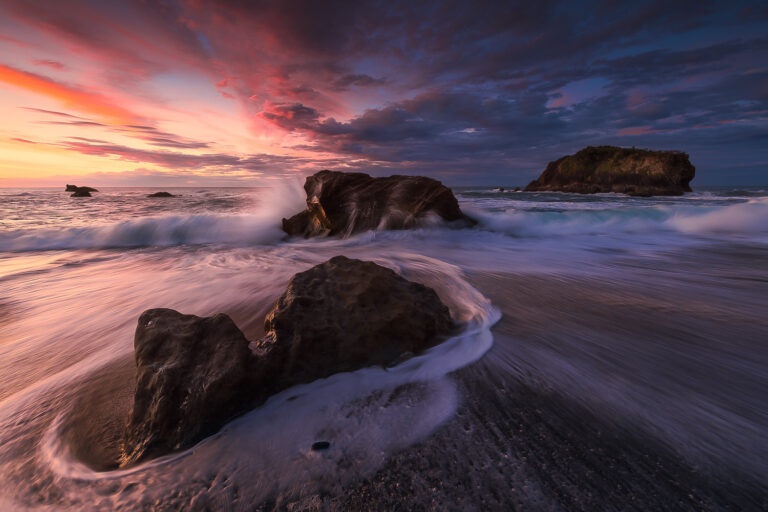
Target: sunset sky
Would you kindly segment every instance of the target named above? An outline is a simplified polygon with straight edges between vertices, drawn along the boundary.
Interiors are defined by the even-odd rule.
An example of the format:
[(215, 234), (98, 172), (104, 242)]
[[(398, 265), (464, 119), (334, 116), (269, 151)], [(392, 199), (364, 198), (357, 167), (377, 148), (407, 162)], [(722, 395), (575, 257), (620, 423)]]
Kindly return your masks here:
[(768, 185), (768, 2), (628, 2), (608, 0), (589, 2), (401, 2), (144, 0), (0, 0), (0, 186), (59, 186), (68, 181), (95, 186), (263, 185), (280, 178), (306, 175), (320, 169), (361, 170), (376, 175), (425, 174), (451, 185), (478, 184), (522, 185), (539, 174), (547, 162), (588, 145), (611, 144), (687, 151), (697, 169), (695, 184)]

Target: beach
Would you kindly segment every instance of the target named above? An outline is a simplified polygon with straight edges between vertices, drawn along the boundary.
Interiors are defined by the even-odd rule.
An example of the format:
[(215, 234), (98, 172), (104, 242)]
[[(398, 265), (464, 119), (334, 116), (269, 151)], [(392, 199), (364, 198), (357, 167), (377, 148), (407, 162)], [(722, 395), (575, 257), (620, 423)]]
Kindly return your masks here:
[[(768, 507), (768, 345), (768, 189), (701, 186), (682, 197), (639, 198), (613, 194), (579, 195), (548, 192), (500, 192), (486, 186), (453, 188), (463, 211), (479, 222), (475, 227), (454, 227), (431, 221), (411, 231), (371, 231), (348, 237), (306, 239), (285, 237), (279, 220), (303, 208), (303, 191), (295, 185), (278, 188), (166, 189), (179, 197), (149, 199), (150, 189), (105, 188), (92, 198), (75, 198), (55, 189), (0, 189), (0, 375), (0, 508), (113, 509), (346, 510), (760, 510)], [(119, 471), (99, 464), (116, 448), (134, 387), (133, 335), (140, 313), (161, 306), (203, 316), (226, 312), (252, 341), (263, 335), (263, 318), (292, 275), (337, 255), (370, 260), (435, 289), (456, 320), (467, 327), (462, 334), (392, 369), (368, 368), (288, 389), (190, 449)], [(322, 454), (308, 449), (319, 438), (332, 446)]]

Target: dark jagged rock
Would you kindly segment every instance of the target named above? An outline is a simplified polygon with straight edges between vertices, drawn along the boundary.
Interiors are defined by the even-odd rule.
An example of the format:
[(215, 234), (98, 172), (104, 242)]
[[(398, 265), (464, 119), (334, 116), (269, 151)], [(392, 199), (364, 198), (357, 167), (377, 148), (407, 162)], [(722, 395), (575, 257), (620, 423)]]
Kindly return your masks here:
[(73, 194), (71, 194), (71, 197), (91, 197), (91, 195), (90, 191), (85, 188), (77, 187), (77, 188)]
[(260, 374), (280, 389), (303, 382), (308, 382), (337, 373), (374, 365), (387, 366), (405, 352), (418, 353), (431, 346), (454, 328), (448, 309), (432, 289), (406, 280), (391, 270), (373, 263), (337, 256), (293, 277), (265, 321), (266, 336), (259, 341), (257, 348), (265, 353), (259, 362)]
[(447, 221), (462, 221), (470, 225), (475, 223), (463, 214), (451, 190), (436, 180), (424, 177), (406, 176), (392, 176), (385, 178), (374, 178), (364, 173), (348, 173), (323, 170), (307, 178), (304, 186), (307, 196), (307, 209), (289, 219), (283, 219), (283, 230), (290, 235), (302, 235), (306, 237), (328, 235), (346, 235), (374, 229), (407, 229), (415, 226), (430, 214)]
[(695, 167), (690, 163), (688, 154), (677, 151), (654, 151), (642, 149), (602, 146), (594, 147), (590, 146), (572, 155), (566, 156), (548, 164), (547, 168), (538, 179), (533, 181), (526, 187), (524, 191), (557, 191), (586, 194), (612, 192), (638, 196), (669, 195), (680, 195), (691, 190), (689, 183), (695, 176)]
[(92, 187), (84, 186), (80, 187), (75, 185), (69, 184), (67, 184), (65, 190), (66, 191), (71, 192), (75, 192), (79, 191), (84, 192), (98, 192), (98, 189)]
[(176, 196), (168, 192), (162, 191), (161, 192), (157, 192), (152, 194), (150, 194), (146, 197), (153, 198), (163, 198), (176, 197)]
[(493, 189), (494, 191), (503, 192), (506, 190), (502, 187), (497, 187)]
[(98, 192), (98, 190), (94, 188), (90, 187), (79, 187), (74, 185), (66, 184), (66, 191), (70, 191), (74, 192), (70, 197), (91, 197), (91, 192)]
[(122, 448), (120, 464), (125, 466), (146, 458), (150, 458), (188, 447), (219, 429), (225, 422), (246, 410), (254, 396), (258, 394), (250, 368), (252, 357), (247, 340), (228, 315), (220, 314), (206, 318), (182, 314), (169, 309), (150, 309), (140, 316), (135, 335), (134, 346), (137, 371), (137, 385)]
[(402, 360), (403, 354), (417, 353), (437, 343), (455, 328), (448, 309), (432, 289), (406, 280), (391, 270), (372, 263), (338, 256), (293, 277), (265, 320), (266, 335), (252, 346), (228, 316), (221, 314), (208, 318), (186, 315), (167, 309), (153, 309), (144, 312), (139, 319), (134, 344), (137, 373), (136, 393), (122, 444), (120, 465), (124, 466), (189, 447), (217, 430), (234, 417), (264, 402), (271, 395), (297, 384), (306, 383), (338, 373), (375, 365), (387, 365)]

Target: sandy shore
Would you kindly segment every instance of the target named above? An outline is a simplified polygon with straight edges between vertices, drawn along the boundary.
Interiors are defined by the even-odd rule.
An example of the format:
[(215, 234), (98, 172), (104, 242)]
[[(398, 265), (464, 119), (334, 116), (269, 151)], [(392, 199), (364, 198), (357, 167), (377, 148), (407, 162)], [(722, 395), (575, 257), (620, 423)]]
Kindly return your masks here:
[[(735, 354), (726, 347), (709, 346), (713, 358), (727, 358), (717, 363), (698, 354), (695, 365), (685, 353), (694, 344), (717, 345), (723, 330), (731, 330), (730, 338), (745, 344), (766, 330), (765, 321), (744, 308), (721, 308), (707, 296), (681, 304), (671, 290), (655, 288), (650, 282), (646, 288), (572, 277), (509, 275), (476, 275), (472, 281), (507, 314), (494, 329), (496, 342), (484, 359), (454, 374), (464, 399), (456, 417), (425, 442), (397, 454), (373, 477), (358, 484), (342, 497), (314, 497), (309, 501), (332, 508), (370, 510), (768, 510), (768, 487), (759, 472), (765, 470), (766, 439), (759, 434), (747, 439), (737, 430), (701, 451), (698, 444), (710, 441), (693, 425), (696, 409), (678, 409), (679, 425), (665, 417), (665, 402), (643, 409), (642, 399), (653, 400), (679, 390), (662, 388), (675, 382), (693, 388), (704, 383), (727, 394), (737, 386), (743, 395), (726, 404), (745, 415), (767, 399), (747, 374), (736, 375)], [(592, 382), (581, 388), (567, 378), (579, 374), (563, 365), (569, 361), (577, 369), (589, 368)], [(538, 371), (534, 366), (549, 352), (548, 363), (560, 362), (562, 370)], [(605, 394), (627, 392), (611, 400), (601, 396), (584, 394), (590, 387), (605, 386)], [(678, 444), (685, 435), (691, 446)], [(719, 398), (702, 389), (715, 403)]]
[[(342, 483), (331, 470), (322, 484), (279, 491), (265, 502), (253, 503), (240, 499), (237, 484), (224, 484), (216, 478), (178, 483), (174, 491), (134, 507), (167, 510), (599, 510), (768, 510), (767, 374), (768, 350), (762, 341), (768, 329), (762, 291), (768, 271), (761, 254), (719, 253), (712, 251), (692, 262), (679, 253), (672, 258), (679, 266), (667, 274), (668, 261), (618, 257), (615, 270), (596, 275), (474, 272), (468, 279), (504, 313), (501, 321), (493, 327), (494, 345), (482, 359), (450, 375), (461, 399), (456, 414), (427, 438), (389, 457), (377, 471), (353, 482)], [(54, 400), (75, 402), (60, 432), (76, 458), (99, 470), (109, 469), (101, 462), (113, 458), (133, 390), (133, 362), (128, 356), (102, 368)], [(49, 423), (43, 419), (11, 449), (19, 461), (11, 476), (25, 504), (62, 504), (58, 480), (38, 459), (35, 445)], [(103, 481), (96, 486), (106, 499), (135, 491), (135, 484)], [(259, 333), (260, 324), (243, 320), (251, 335)], [(248, 312), (234, 310), (233, 316), (246, 318)]]

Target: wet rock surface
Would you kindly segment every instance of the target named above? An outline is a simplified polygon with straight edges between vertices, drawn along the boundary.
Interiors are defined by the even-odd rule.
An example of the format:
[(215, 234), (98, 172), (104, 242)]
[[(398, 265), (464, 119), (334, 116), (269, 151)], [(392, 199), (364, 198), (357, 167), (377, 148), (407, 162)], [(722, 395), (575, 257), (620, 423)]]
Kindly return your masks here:
[(78, 186), (71, 184), (66, 184), (65, 191), (74, 193), (70, 197), (91, 197), (91, 192), (98, 192), (98, 190), (94, 188), (85, 186)]
[(226, 422), (266, 401), (269, 396), (297, 384), (306, 383), (338, 373), (376, 365), (389, 365), (401, 360), (402, 355), (421, 352), (444, 339), (455, 329), (449, 311), (432, 289), (406, 280), (391, 270), (372, 263), (338, 256), (293, 277), (265, 320), (265, 336), (252, 346), (230, 318), (223, 314), (205, 318), (182, 314), (169, 309), (153, 309), (144, 312), (139, 319), (134, 341), (137, 381), (134, 400), (123, 440), (119, 464), (123, 467), (188, 447), (220, 429)]
[(460, 221), (470, 225), (475, 224), (461, 210), (451, 190), (438, 181), (424, 177), (396, 175), (384, 178), (374, 178), (364, 173), (346, 173), (323, 170), (307, 178), (304, 186), (307, 196), (307, 209), (288, 219), (283, 219), (283, 230), (288, 234), (308, 237), (319, 236), (349, 235), (369, 230), (382, 229), (410, 229), (431, 216), (446, 221)]
[(146, 197), (153, 198), (165, 198), (176, 197), (175, 195), (165, 191), (160, 191), (162, 192), (158, 192), (151, 194), (150, 194)]
[(374, 365), (386, 366), (394, 362), (404, 353), (419, 353), (450, 333), (454, 326), (449, 311), (432, 289), (406, 280), (390, 269), (368, 262), (338, 256), (293, 277), (265, 321), (266, 336), (257, 345), (264, 354), (259, 362), (259, 372), (280, 389), (299, 383), (308, 382), (337, 373)]
[(74, 192), (74, 193), (71, 194), (71, 197), (91, 197), (91, 192), (97, 190), (87, 187), (77, 187)]
[(695, 176), (695, 168), (690, 162), (687, 154), (679, 151), (653, 151), (644, 149), (626, 148), (607, 146), (594, 147), (590, 146), (572, 155), (566, 156), (548, 164), (546, 169), (539, 178), (533, 181), (524, 190), (529, 192), (542, 191), (556, 191), (585, 194), (614, 192), (636, 196), (673, 195), (680, 195), (691, 190), (689, 183)]
[(126, 466), (138, 461), (188, 447), (216, 431), (228, 420), (245, 410), (256, 393), (253, 375), (250, 370), (251, 356), (247, 340), (228, 315), (220, 314), (206, 318), (182, 314), (169, 309), (150, 309), (140, 316), (135, 336), (134, 345), (137, 374), (137, 385), (122, 448), (120, 464)]

